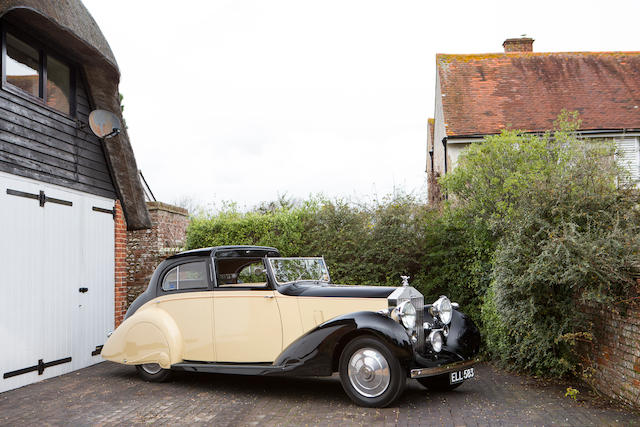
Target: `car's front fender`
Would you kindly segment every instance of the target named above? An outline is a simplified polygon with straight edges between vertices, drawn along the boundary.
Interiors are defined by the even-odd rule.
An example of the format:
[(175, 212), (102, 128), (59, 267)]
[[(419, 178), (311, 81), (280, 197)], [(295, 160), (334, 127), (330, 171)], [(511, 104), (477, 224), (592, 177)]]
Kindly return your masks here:
[(183, 341), (179, 330), (175, 322), (167, 312), (155, 306), (151, 306), (138, 311), (127, 319), (114, 331), (105, 344), (101, 353), (103, 358), (115, 362), (132, 365), (148, 363), (157, 363), (167, 370), (171, 365), (182, 361), (183, 347)]
[(409, 337), (403, 327), (385, 315), (370, 311), (360, 311), (339, 316), (321, 324), (292, 343), (279, 355), (273, 365), (285, 367), (285, 373), (292, 375), (331, 375), (336, 367), (336, 356), (339, 357), (339, 352), (349, 341), (357, 336), (370, 335), (380, 339), (403, 364), (408, 364), (413, 358), (412, 347)]

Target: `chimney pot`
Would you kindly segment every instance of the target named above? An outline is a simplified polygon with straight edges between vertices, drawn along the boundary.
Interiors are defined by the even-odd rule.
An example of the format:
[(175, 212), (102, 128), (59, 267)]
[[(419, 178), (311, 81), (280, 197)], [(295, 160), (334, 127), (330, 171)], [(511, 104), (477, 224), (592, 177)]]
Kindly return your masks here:
[(504, 51), (505, 53), (514, 52), (533, 52), (533, 45), (534, 39), (527, 37), (523, 37), (521, 38), (514, 38), (506, 39), (503, 43)]

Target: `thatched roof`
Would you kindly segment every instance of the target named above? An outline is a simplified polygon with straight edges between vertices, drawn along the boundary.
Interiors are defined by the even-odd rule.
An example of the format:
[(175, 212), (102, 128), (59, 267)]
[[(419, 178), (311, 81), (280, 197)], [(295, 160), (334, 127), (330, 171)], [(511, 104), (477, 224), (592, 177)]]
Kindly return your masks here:
[[(22, 24), (58, 46), (64, 46), (69, 58), (83, 65), (83, 70), (88, 86), (88, 90), (94, 108), (108, 110), (120, 115), (120, 108), (118, 87), (120, 74), (113, 53), (98, 26), (80, 0), (0, 0), (0, 17), (5, 15), (15, 24)], [(143, 190), (138, 177), (138, 169), (126, 130), (120, 134), (111, 138), (103, 145), (111, 171), (112, 176), (124, 211), (128, 230), (151, 228), (151, 222), (145, 202)]]

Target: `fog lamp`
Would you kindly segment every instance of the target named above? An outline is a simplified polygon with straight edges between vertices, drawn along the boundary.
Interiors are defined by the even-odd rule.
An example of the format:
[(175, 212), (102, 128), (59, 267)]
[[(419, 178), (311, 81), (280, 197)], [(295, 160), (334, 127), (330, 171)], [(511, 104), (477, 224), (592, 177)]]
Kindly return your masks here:
[(429, 336), (429, 340), (434, 351), (439, 353), (442, 349), (443, 343), (443, 339), (442, 334), (438, 331), (432, 331)]

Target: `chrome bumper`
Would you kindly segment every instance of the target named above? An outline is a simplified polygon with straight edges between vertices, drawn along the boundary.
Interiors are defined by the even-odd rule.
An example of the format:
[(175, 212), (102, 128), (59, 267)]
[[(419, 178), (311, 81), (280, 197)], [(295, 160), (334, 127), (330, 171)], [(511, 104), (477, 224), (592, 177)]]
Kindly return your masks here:
[(478, 362), (478, 360), (474, 359), (471, 360), (456, 362), (436, 367), (428, 368), (422, 368), (412, 369), (410, 372), (410, 377), (415, 378), (428, 377), (447, 373), (466, 368), (472, 366)]

